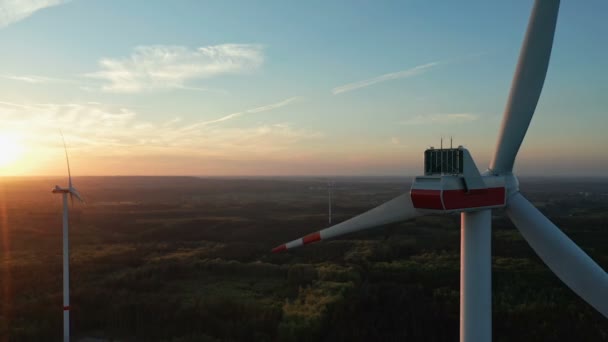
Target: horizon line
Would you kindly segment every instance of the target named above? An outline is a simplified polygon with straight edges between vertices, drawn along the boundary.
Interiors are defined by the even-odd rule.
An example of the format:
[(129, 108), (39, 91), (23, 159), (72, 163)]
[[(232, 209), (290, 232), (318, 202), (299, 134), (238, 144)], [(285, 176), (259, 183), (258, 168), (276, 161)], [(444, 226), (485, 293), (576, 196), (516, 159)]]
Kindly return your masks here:
[[(422, 175), (376, 175), (372, 174), (354, 175), (322, 175), (324, 174), (314, 175), (297, 174), (289, 175), (274, 175), (270, 174), (266, 175), (249, 175), (245, 174), (241, 175), (172, 175), (168, 174), (160, 175), (131, 175), (109, 174), (107, 175), (73, 175), (72, 178), (116, 177), (138, 177), (142, 178), (147, 177), (168, 177), (195, 178), (414, 178)], [(528, 175), (518, 176), (518, 178), (568, 178), (572, 179), (589, 178), (604, 178), (608, 179), (608, 175), (541, 175), (532, 174)], [(63, 178), (68, 176), (66, 175), (1, 175), (0, 180), (4, 178)]]

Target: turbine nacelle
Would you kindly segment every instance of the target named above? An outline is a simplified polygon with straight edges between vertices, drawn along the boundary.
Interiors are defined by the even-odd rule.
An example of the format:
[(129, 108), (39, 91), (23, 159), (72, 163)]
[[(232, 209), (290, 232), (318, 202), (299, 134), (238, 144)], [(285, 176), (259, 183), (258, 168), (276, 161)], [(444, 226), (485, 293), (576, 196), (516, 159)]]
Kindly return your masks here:
[(80, 202), (86, 204), (86, 202), (79, 193), (76, 188), (72, 187), (68, 188), (62, 188), (57, 185), (52, 189), (52, 193), (57, 194), (69, 194), (71, 198), (74, 197)]
[(68, 188), (63, 188), (57, 185), (52, 189), (52, 193), (56, 194), (59, 193), (70, 193), (70, 189)]
[(412, 202), (415, 208), (424, 212), (453, 212), (472, 211), (493, 208), (500, 208), (506, 205), (507, 192), (505, 177), (487, 173), (482, 176), (479, 172), (471, 155), (466, 148), (459, 146), (458, 148), (442, 149), (431, 148), (425, 151), (425, 174), (415, 178), (410, 191)]

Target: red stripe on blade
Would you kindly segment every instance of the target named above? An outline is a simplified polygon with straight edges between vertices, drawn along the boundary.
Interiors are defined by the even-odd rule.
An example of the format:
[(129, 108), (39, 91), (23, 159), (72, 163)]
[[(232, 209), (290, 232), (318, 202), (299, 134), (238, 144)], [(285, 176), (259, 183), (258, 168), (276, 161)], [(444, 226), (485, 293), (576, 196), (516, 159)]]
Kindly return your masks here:
[(272, 249), (272, 253), (277, 253), (287, 250), (287, 248), (285, 244), (278, 246)]
[(65, 311), (69, 311), (70, 310), (70, 306), (63, 306), (63, 310)]
[(304, 246), (305, 245), (311, 243), (316, 242), (321, 240), (320, 233), (321, 232), (317, 232), (310, 234), (302, 238)]

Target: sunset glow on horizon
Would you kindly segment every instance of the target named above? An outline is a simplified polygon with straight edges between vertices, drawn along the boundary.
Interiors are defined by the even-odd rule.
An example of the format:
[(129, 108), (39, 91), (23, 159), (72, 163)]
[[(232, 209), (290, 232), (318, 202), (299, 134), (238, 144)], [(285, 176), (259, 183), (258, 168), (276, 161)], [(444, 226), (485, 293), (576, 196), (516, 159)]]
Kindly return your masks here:
[(18, 159), (22, 157), (23, 151), (24, 149), (20, 142), (18, 138), (13, 134), (0, 133), (0, 168), (10, 168), (11, 164), (18, 160)]
[[(0, 1), (0, 43), (5, 51), (0, 69), (0, 176), (66, 175), (66, 166), (60, 130), (65, 134), (73, 175), (190, 175), (194, 176), (287, 175), (415, 175), (422, 172), (422, 152), (430, 146), (439, 147), (441, 138), (469, 148), (480, 170), (486, 168), (494, 151), (501, 118), (532, 3), (459, 3), (438, 5), (424, 2), (352, 3), (347, 1), (291, 3), (277, 1), (228, 3), (223, 1), (170, 3), (95, 1), (12, 1)], [(608, 33), (602, 14), (608, 10), (606, 2), (596, 1), (585, 6), (563, 2), (546, 83), (516, 165), (519, 175), (604, 175), (608, 165), (608, 153), (601, 152), (608, 143), (607, 49), (602, 40)]]

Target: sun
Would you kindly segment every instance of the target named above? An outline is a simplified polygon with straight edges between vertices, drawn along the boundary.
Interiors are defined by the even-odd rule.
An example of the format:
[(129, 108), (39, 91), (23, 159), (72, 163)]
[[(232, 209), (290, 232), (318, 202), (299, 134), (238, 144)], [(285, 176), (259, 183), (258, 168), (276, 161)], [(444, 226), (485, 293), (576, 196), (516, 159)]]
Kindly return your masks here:
[(20, 158), (24, 152), (24, 148), (19, 139), (16, 135), (10, 134), (0, 133), (0, 168), (6, 167)]

